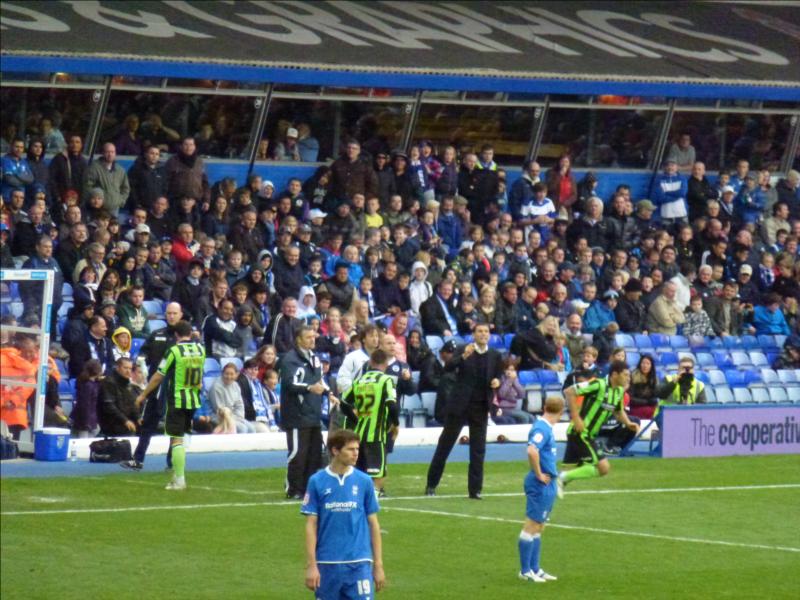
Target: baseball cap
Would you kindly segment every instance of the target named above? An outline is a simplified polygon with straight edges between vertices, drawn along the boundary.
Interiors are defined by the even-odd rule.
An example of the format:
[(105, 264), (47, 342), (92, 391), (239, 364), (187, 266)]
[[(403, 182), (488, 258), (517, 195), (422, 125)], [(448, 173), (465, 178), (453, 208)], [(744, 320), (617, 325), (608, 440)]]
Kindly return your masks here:
[(441, 347), (440, 352), (454, 353), (457, 348), (457, 344), (455, 340), (449, 340)]
[(312, 209), (309, 213), (309, 217), (310, 219), (323, 218), (327, 217), (327, 213), (326, 213), (319, 209)]
[(299, 131), (295, 128), (291, 127), (287, 129), (286, 133), (286, 137), (297, 138), (299, 137), (298, 132)]
[(649, 199), (640, 200), (636, 205), (637, 210), (642, 210), (642, 209), (651, 211), (655, 210), (655, 206)]
[(728, 193), (735, 193), (735, 191), (733, 187), (729, 185), (723, 187), (722, 192), (723, 194)]
[(320, 353), (316, 353), (316, 355), (319, 359), (322, 362), (326, 363), (330, 363), (331, 361), (330, 354), (325, 352), (318, 352)]
[(616, 299), (618, 298), (618, 294), (616, 291), (612, 290), (607, 290), (603, 295), (603, 299)]
[(741, 274), (745, 274), (752, 275), (753, 271), (752, 266), (748, 264), (745, 264), (741, 266), (740, 271)]
[(141, 223), (136, 226), (135, 231), (137, 233), (151, 233), (150, 227), (147, 224)]

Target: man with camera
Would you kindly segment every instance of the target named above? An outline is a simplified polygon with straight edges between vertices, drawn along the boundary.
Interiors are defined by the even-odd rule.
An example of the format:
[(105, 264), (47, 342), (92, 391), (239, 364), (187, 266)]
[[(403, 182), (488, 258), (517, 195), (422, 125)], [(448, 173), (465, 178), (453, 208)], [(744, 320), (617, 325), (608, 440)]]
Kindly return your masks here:
[(695, 363), (692, 357), (685, 356), (679, 360), (679, 369), (677, 375), (668, 375), (656, 389), (656, 396), (661, 399), (661, 405), (673, 405), (678, 404), (689, 405), (706, 403), (704, 384), (695, 377), (694, 372)]

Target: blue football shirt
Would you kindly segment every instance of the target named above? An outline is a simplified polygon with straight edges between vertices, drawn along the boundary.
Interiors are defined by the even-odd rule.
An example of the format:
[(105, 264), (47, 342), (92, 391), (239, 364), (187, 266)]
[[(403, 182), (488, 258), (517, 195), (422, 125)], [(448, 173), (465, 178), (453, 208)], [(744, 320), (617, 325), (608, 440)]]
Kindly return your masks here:
[(372, 479), (366, 474), (351, 467), (345, 474), (339, 476), (327, 468), (316, 473), (310, 478), (301, 509), (303, 515), (318, 515), (316, 557), (318, 563), (351, 563), (373, 560), (371, 539), (367, 517), (380, 511)]
[(552, 426), (548, 421), (543, 418), (539, 418), (530, 429), (528, 439), (528, 445), (535, 445), (539, 452), (541, 471), (555, 478), (558, 473), (556, 465), (557, 457), (557, 451), (556, 442)]

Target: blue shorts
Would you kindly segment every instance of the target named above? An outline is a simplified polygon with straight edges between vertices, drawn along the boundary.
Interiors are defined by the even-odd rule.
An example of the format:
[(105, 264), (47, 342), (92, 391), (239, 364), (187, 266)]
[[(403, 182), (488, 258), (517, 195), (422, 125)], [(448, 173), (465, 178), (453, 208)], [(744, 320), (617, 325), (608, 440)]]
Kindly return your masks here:
[(372, 568), (372, 562), (365, 561), (354, 563), (318, 564), (320, 575), (320, 586), (315, 593), (316, 600), (373, 600), (375, 596)]
[(532, 471), (525, 477), (524, 488), (526, 496), (526, 516), (530, 519), (538, 523), (544, 523), (547, 519), (552, 509), (556, 496), (556, 478), (552, 477), (550, 484), (546, 485), (537, 479)]

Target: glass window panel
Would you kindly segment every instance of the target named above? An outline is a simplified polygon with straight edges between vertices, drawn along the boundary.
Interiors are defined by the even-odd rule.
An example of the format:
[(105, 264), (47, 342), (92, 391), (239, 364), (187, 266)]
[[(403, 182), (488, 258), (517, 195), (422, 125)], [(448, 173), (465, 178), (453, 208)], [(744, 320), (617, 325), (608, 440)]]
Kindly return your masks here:
[(38, 72), (39, 73), (27, 72), (7, 72), (2, 72), (2, 78), (3, 82), (17, 81), (24, 82), (50, 82), (50, 74)]
[(691, 106), (712, 107), (716, 106), (717, 102), (717, 98), (676, 98), (676, 104), (680, 106)]
[(592, 102), (595, 97), (590, 95), (564, 94), (550, 94), (550, 101), (553, 103), (575, 103), (586, 104)]
[(120, 75), (112, 77), (112, 87), (125, 85), (134, 86), (162, 87), (162, 83), (165, 78), (159, 77), (135, 76), (125, 76)]
[(58, 72), (54, 74), (54, 83), (57, 85), (73, 83), (83, 83), (102, 84), (104, 81), (104, 75), (80, 74), (74, 74)]
[(456, 100), (460, 99), (463, 92), (459, 91), (437, 90), (424, 90), (422, 96), (423, 99), (431, 98), (442, 99), (451, 99)]
[(528, 93), (512, 93), (514, 92), (508, 94), (508, 101), (535, 102), (544, 102), (546, 98), (546, 94)]
[(422, 104), (413, 137), (414, 141), (425, 139), (433, 142), (436, 154), (441, 154), (447, 145), (453, 145), (461, 156), (468, 152), (479, 152), (482, 144), (491, 143), (494, 147), (495, 161), (501, 164), (517, 166), (523, 162), (528, 150), (532, 131), (534, 107), (430, 104)]
[[(122, 91), (112, 91), (102, 125), (101, 141), (117, 143), (119, 155), (132, 155), (153, 143), (168, 152), (174, 152), (179, 144), (180, 139), (186, 136), (195, 136), (200, 155), (218, 158), (239, 158), (244, 157), (255, 112), (254, 98), (217, 95)], [(127, 133), (129, 127), (136, 133), (132, 136)]]
[(697, 160), (704, 161), (708, 170), (732, 169), (740, 158), (749, 160), (752, 168), (778, 168), (787, 143), (790, 126), (790, 116), (784, 115), (760, 114), (756, 115), (695, 112), (684, 112), (676, 111), (673, 117), (669, 138), (665, 150), (665, 156), (681, 134), (685, 132), (691, 136), (691, 143), (695, 150)]
[(763, 102), (763, 108), (778, 108), (797, 111), (800, 111), (800, 102), (794, 101), (781, 101), (767, 100)]
[(16, 136), (23, 137), (27, 141), (34, 137), (44, 138), (47, 153), (55, 153), (65, 148), (65, 138), (72, 134), (78, 134), (85, 140), (88, 131), (93, 108), (93, 90), (80, 90), (37, 88), (3, 87), (0, 91), (0, 128), (2, 132), (2, 154), (6, 152), (6, 143)]
[(555, 166), (560, 155), (567, 153), (572, 157), (572, 164), (577, 167), (612, 168), (646, 168), (666, 112), (662, 111), (550, 108), (548, 115), (537, 160), (545, 167)]
[(472, 100), (480, 100), (499, 101), (503, 101), (505, 96), (506, 95), (502, 92), (470, 91), (465, 94), (465, 99)]
[[(275, 159), (292, 160), (291, 155), (282, 151), (286, 130), (290, 127), (300, 130), (301, 142), (299, 152), (301, 160), (308, 162), (324, 161), (339, 156), (342, 144), (351, 136), (359, 140), (365, 153), (372, 154), (393, 149), (401, 145), (406, 124), (412, 109), (412, 104), (397, 103), (289, 99), (272, 99), (262, 140), (269, 140), (269, 146), (263, 158), (259, 154), (259, 160)], [(303, 133), (306, 125), (309, 134)]]
[(193, 88), (210, 89), (216, 89), (216, 80), (204, 79), (174, 78), (170, 77), (167, 81), (167, 87)]
[(273, 88), (275, 92), (292, 92), (310, 94), (319, 94), (322, 88), (319, 86), (295, 84), (275, 84)]

